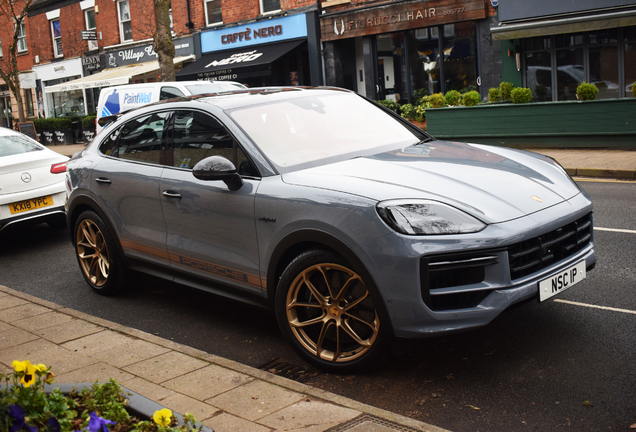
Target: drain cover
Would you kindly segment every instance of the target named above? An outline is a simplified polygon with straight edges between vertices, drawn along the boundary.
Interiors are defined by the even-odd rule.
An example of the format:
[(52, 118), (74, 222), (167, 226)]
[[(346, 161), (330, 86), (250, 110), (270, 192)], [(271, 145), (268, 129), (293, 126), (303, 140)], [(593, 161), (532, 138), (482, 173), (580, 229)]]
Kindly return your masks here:
[(305, 383), (310, 379), (320, 374), (318, 370), (306, 365), (279, 358), (275, 358), (269, 362), (259, 367), (259, 369), (267, 371), (275, 375), (287, 378), (298, 382)]

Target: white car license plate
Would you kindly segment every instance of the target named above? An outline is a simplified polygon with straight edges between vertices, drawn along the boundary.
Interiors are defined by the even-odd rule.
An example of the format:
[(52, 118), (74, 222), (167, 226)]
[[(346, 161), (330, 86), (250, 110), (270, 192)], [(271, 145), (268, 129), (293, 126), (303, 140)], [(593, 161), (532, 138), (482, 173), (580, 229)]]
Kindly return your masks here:
[(541, 302), (567, 289), (586, 278), (586, 261), (581, 261), (573, 266), (561, 271), (547, 279), (539, 282), (539, 301)]

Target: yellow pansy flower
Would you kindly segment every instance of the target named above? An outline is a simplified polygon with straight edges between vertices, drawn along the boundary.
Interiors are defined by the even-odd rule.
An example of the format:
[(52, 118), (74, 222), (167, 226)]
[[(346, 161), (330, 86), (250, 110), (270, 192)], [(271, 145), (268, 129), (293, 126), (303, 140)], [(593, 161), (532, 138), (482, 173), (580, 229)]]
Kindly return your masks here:
[(170, 425), (172, 421), (172, 415), (173, 415), (172, 411), (166, 408), (154, 412), (153, 416), (153, 420), (160, 426), (166, 427)]
[(21, 362), (16, 360), (12, 362), (12, 366), (16, 372), (23, 373), (20, 381), (26, 388), (30, 387), (35, 381), (35, 377), (36, 371), (41, 372), (45, 372), (47, 368), (44, 364), (33, 365), (27, 360)]

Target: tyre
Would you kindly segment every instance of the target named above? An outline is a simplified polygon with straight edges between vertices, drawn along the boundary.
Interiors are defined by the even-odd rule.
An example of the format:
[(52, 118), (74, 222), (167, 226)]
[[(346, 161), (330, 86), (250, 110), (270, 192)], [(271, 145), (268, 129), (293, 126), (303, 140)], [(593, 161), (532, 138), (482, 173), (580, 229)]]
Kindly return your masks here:
[(285, 339), (304, 360), (324, 370), (337, 373), (357, 372), (375, 362), (388, 353), (389, 330), (388, 319), (384, 322), (386, 314), (376, 295), (372, 295), (371, 288), (362, 278), (343, 258), (328, 250), (314, 249), (305, 252), (294, 259), (283, 272), (277, 288), (275, 302), (277, 320)]
[(74, 231), (74, 241), (77, 259), (83, 276), (94, 291), (102, 295), (113, 295), (119, 293), (125, 286), (127, 271), (117, 250), (109, 230), (99, 215), (92, 211), (84, 211), (76, 221)]

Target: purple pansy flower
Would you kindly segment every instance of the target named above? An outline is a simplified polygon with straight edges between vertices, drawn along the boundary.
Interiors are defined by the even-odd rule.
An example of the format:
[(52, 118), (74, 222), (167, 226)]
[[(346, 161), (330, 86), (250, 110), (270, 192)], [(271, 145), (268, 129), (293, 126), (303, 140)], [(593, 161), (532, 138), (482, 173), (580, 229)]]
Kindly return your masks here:
[(110, 432), (106, 425), (108, 424), (113, 425), (117, 423), (100, 417), (94, 412), (91, 412), (88, 427), (83, 430), (89, 432)]

